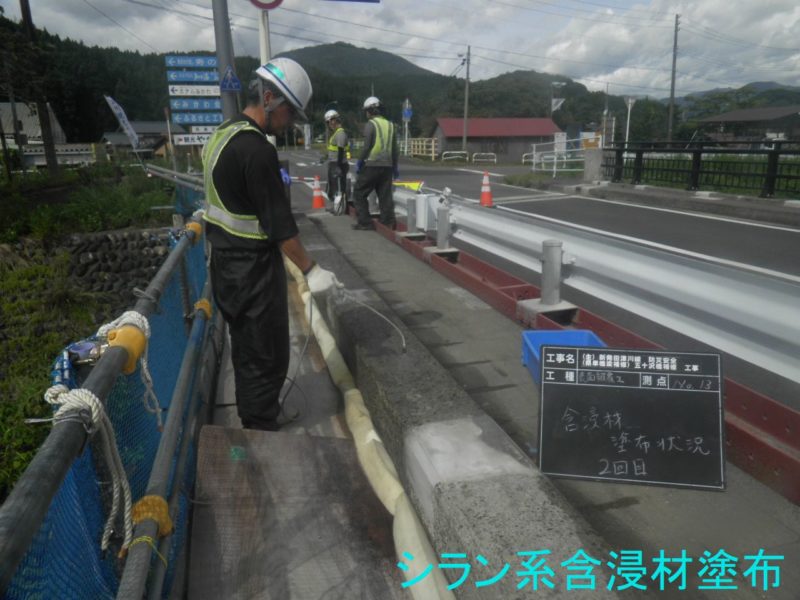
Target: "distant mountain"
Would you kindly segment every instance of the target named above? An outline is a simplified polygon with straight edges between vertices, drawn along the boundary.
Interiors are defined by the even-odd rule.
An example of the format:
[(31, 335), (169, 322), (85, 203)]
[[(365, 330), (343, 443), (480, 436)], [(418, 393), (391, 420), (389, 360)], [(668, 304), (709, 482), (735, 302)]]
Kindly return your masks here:
[(403, 58), (387, 52), (376, 49), (365, 49), (343, 42), (309, 47), (284, 52), (277, 55), (291, 58), (303, 65), (312, 67), (318, 71), (329, 76), (349, 78), (380, 77), (388, 75), (401, 76), (434, 76), (441, 77), (441, 75), (417, 66)]
[(773, 82), (753, 82), (738, 88), (720, 88), (694, 93), (675, 100), (679, 109), (682, 121), (690, 123), (700, 119), (739, 109), (786, 106), (800, 104), (800, 87), (789, 86)]
[(775, 82), (753, 82), (742, 87), (750, 89), (760, 93), (776, 89), (780, 89), (796, 91), (800, 91), (800, 87), (786, 85)]
[[(11, 57), (5, 83), (0, 89), (0, 101), (5, 100), (3, 89), (13, 87), (18, 101), (30, 101), (46, 95), (70, 141), (99, 141), (103, 131), (116, 130), (118, 124), (102, 97), (109, 94), (123, 106), (130, 120), (161, 120), (169, 103), (164, 56), (89, 46), (41, 31), (39, 48), (31, 50), (19, 24), (0, 15), (0, 55)], [(417, 66), (403, 58), (381, 50), (361, 48), (342, 42), (292, 50), (281, 55), (296, 59), (308, 70), (315, 91), (308, 111), (315, 136), (324, 131), (323, 113), (333, 106), (343, 115), (345, 128), (358, 136), (364, 122), (363, 100), (373, 94), (382, 100), (388, 117), (400, 124), (403, 100), (410, 99), (413, 114), (409, 127), (412, 136), (430, 136), (438, 118), (463, 116), (465, 79), (438, 74)], [(475, 117), (548, 117), (552, 94), (567, 99), (553, 117), (560, 128), (573, 130), (601, 122), (605, 109), (616, 123), (617, 139), (622, 137), (627, 115), (625, 98), (591, 91), (568, 77), (528, 71), (514, 71), (486, 80), (470, 82), (469, 115)], [(740, 108), (800, 104), (800, 89), (771, 82), (756, 82), (738, 89), (710, 90), (680, 98), (676, 121), (680, 135), (692, 136), (695, 119)], [(661, 139), (666, 135), (667, 103), (640, 97), (631, 113), (631, 140)], [(245, 84), (259, 63), (255, 57), (236, 57), (236, 72)]]

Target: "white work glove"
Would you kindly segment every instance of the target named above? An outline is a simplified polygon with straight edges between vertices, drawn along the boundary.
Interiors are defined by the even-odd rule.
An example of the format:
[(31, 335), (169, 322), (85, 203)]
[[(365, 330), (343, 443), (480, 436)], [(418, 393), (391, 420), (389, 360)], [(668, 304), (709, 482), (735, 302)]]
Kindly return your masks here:
[(337, 278), (333, 272), (322, 268), (316, 263), (306, 275), (308, 285), (310, 292), (314, 295), (326, 292), (333, 288), (343, 288), (344, 286)]

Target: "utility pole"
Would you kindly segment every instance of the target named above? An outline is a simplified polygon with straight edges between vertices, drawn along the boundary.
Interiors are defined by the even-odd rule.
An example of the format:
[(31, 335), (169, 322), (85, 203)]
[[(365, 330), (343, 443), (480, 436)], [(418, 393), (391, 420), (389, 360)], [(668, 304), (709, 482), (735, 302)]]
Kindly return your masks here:
[(635, 103), (636, 99), (632, 97), (626, 97), (627, 113), (626, 127), (625, 134), (625, 151), (628, 152), (628, 147), (630, 127), (630, 119), (632, 108)]
[(470, 46), (468, 46), (465, 62), (466, 62), (466, 74), (464, 98), (464, 110), (462, 144), (462, 151), (467, 151), (468, 120), (469, 83), (470, 73)]
[[(227, 0), (212, 0), (218, 73), (221, 83), (229, 66), (235, 71), (234, 59)], [(237, 94), (232, 92), (221, 92), (221, 96), (223, 116), (225, 120), (233, 118), (238, 112)]]
[[(59, 170), (52, 132), (49, 107), (43, 90), (40, 89), (36, 91), (36, 106), (39, 119), (47, 167), (51, 176), (57, 175)], [(20, 0), (21, 12), (23, 23), (23, 28), (32, 47), (36, 45), (36, 32), (33, 24), (29, 0)]]
[(671, 82), (668, 118), (667, 141), (671, 142), (672, 138), (675, 92), (676, 66), (679, 23), (679, 19), (680, 15), (676, 14), (675, 17), (674, 38), (672, 63)]

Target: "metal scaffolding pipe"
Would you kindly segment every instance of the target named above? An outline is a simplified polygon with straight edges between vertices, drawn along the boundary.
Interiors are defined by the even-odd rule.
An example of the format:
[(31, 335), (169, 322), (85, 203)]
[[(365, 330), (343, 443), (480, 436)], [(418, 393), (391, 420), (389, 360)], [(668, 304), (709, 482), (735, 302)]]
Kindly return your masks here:
[[(7, 499), (0, 508), (0, 593), (4, 594), (14, 574), (40, 527), (54, 498), (73, 462), (80, 454), (90, 436), (89, 420), (79, 411), (66, 414), (53, 428), (27, 468), (15, 485)], [(127, 351), (123, 348), (113, 346), (106, 349), (81, 387), (90, 391), (104, 403), (128, 359)], [(195, 233), (187, 229), (187, 235), (182, 238), (149, 284), (143, 298), (137, 301), (135, 310), (146, 317), (154, 312), (165, 287), (194, 239)]]
[[(197, 309), (179, 373), (173, 393), (165, 426), (153, 465), (145, 495), (150, 496), (158, 496), (167, 501), (170, 494), (170, 478), (176, 450), (181, 433), (187, 434), (184, 421), (186, 404), (190, 395), (196, 367), (202, 350), (207, 320), (204, 311)], [(151, 545), (142, 543), (130, 546), (117, 595), (118, 599), (140, 600), (144, 594), (152, 553)], [(153, 518), (147, 518), (135, 525), (133, 537), (158, 539), (158, 524)], [(207, 282), (203, 294), (204, 299), (210, 297), (210, 283)]]

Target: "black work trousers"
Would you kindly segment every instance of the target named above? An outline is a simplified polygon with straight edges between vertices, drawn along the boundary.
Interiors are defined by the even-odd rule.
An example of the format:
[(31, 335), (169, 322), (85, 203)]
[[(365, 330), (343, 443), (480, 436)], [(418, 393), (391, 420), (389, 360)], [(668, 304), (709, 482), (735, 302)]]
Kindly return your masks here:
[(347, 186), (347, 174), (349, 170), (349, 164), (341, 165), (333, 160), (328, 163), (327, 175), (328, 177), (328, 190), (327, 192), (330, 200), (333, 201), (337, 193), (346, 194)]
[(238, 414), (245, 428), (272, 430), (278, 429), (277, 420), (280, 411), (279, 396), (288, 371), (290, 354), (287, 285), (283, 259), (279, 248), (275, 247), (265, 251), (211, 250), (210, 275), (215, 301), (228, 325), (231, 339), (231, 354), (234, 372)]
[(365, 166), (358, 175), (353, 192), (353, 201), (355, 206), (358, 223), (364, 226), (371, 224), (368, 202), (368, 196), (374, 189), (377, 195), (380, 209), (380, 221), (383, 225), (394, 228), (396, 222), (392, 190), (392, 179), (393, 171), (391, 166)]

